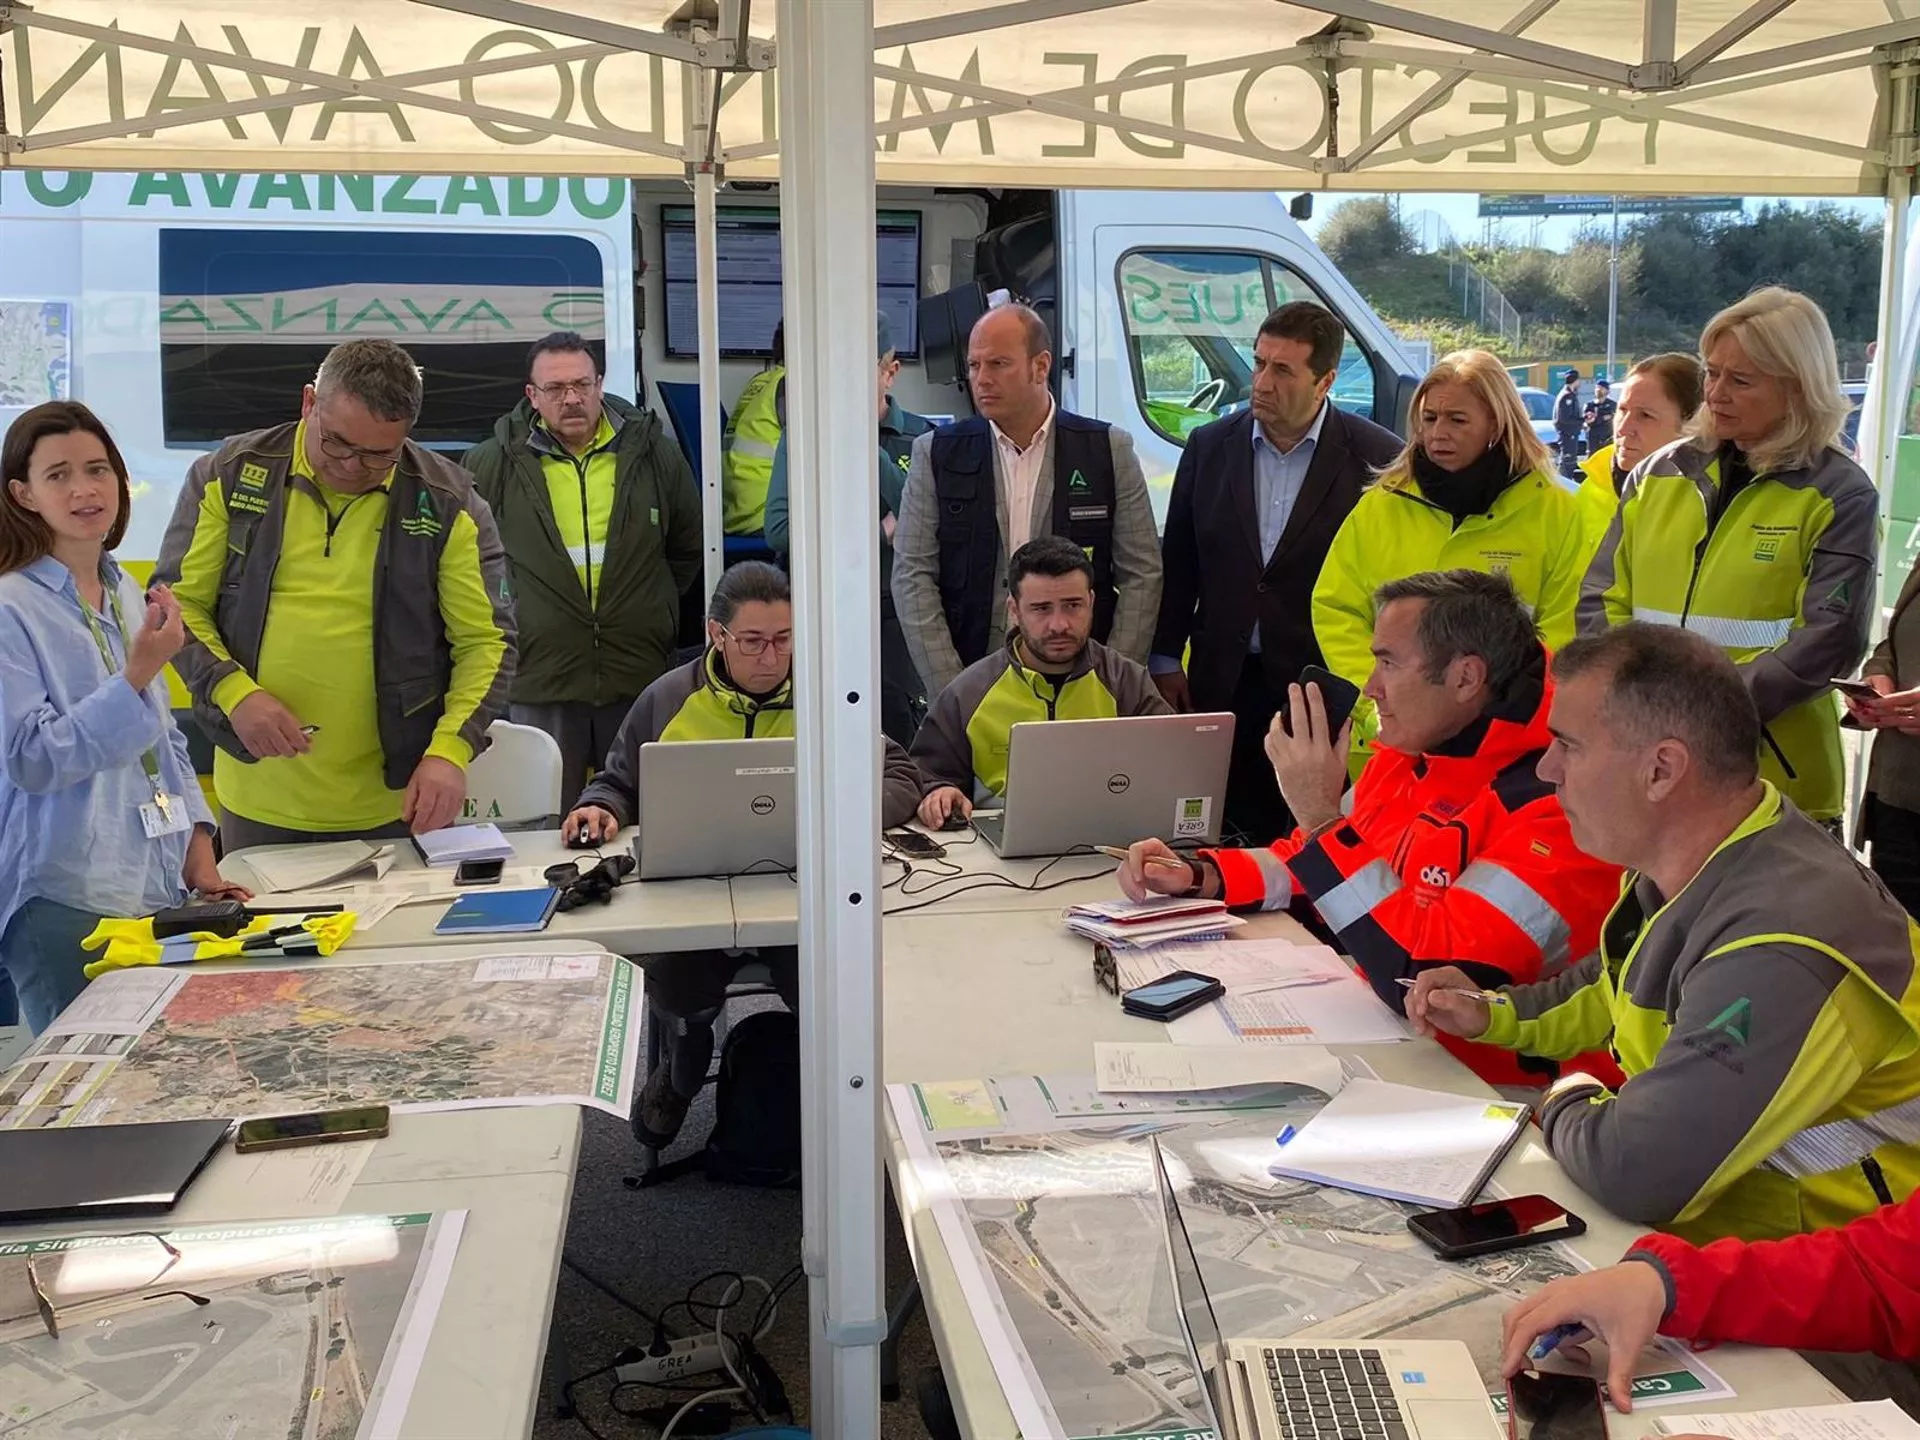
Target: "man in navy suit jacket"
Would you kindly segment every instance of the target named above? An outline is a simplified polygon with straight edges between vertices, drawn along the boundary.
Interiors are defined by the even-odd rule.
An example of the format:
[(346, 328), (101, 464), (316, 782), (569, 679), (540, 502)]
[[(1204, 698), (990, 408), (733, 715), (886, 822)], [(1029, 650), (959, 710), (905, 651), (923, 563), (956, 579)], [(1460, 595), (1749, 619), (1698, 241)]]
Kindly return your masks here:
[(1403, 443), (1391, 432), (1335, 406), (1328, 398), (1346, 338), (1341, 321), (1318, 304), (1293, 301), (1274, 310), (1260, 326), (1253, 353), (1250, 409), (1203, 426), (1190, 435), (1176, 473), (1162, 543), (1164, 583), (1150, 665), (1157, 685), (1176, 710), (1234, 712), (1236, 725), (1224, 820), (1250, 844), (1265, 845), (1294, 825), (1263, 749), (1269, 724), (1305, 665), (1322, 663), (1311, 620), (1311, 593), (1332, 539), (1374, 473), (1395, 458)]

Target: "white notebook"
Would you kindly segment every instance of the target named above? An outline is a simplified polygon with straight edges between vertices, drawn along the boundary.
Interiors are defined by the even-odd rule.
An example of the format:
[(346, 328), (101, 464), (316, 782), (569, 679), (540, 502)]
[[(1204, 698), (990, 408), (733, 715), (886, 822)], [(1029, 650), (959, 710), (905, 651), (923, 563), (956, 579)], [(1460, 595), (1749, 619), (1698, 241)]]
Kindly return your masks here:
[(450, 827), (412, 837), (416, 849), (428, 866), (436, 868), (453, 867), (468, 861), (508, 860), (514, 857), (514, 848), (495, 824), (484, 824)]
[(262, 891), (289, 892), (331, 885), (363, 873), (375, 877), (384, 876), (394, 861), (393, 845), (376, 846), (362, 840), (323, 843), (260, 847), (242, 853), (240, 857), (260, 882)]
[(1471, 1203), (1522, 1132), (1531, 1110), (1525, 1103), (1472, 1098), (1374, 1080), (1354, 1079), (1304, 1126), (1284, 1138), (1268, 1167), (1272, 1174), (1437, 1208), (1453, 1208)]

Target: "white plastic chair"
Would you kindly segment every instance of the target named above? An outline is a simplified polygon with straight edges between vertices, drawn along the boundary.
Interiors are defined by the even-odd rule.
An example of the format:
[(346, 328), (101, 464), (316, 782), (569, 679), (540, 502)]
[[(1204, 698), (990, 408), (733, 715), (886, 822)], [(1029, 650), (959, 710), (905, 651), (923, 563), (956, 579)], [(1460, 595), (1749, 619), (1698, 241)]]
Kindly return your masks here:
[(557, 827), (562, 814), (562, 753), (556, 740), (538, 728), (496, 719), (490, 727), (491, 746), (471, 763), (467, 771), (467, 797), (460, 823), (495, 823), (503, 829), (537, 829)]

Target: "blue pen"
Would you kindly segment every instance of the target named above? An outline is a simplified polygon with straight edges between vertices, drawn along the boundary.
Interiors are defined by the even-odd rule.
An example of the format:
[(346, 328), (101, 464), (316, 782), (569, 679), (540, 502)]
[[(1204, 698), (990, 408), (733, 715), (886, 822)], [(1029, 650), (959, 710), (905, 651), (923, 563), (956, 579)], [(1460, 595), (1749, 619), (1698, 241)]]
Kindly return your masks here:
[(1296, 1127), (1287, 1124), (1276, 1137), (1276, 1146), (1284, 1146), (1292, 1140), (1298, 1134)]
[(1584, 1325), (1577, 1323), (1565, 1323), (1557, 1326), (1539, 1337), (1528, 1352), (1529, 1361), (1542, 1361), (1563, 1343), (1586, 1330)]

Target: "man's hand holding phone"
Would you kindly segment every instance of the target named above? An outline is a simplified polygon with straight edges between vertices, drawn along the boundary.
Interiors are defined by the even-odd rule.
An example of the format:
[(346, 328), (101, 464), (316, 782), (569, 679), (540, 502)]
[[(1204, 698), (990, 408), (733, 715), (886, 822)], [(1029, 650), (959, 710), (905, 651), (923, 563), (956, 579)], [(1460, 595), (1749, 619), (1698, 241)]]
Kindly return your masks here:
[(1345, 716), (1335, 725), (1318, 682), (1289, 686), (1287, 711), (1275, 715), (1264, 744), (1283, 797), (1297, 824), (1309, 830), (1340, 817), (1340, 800), (1348, 778), (1348, 756), (1351, 745), (1351, 717)]

